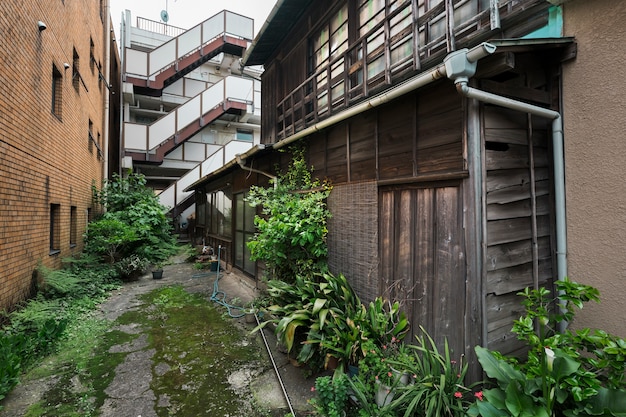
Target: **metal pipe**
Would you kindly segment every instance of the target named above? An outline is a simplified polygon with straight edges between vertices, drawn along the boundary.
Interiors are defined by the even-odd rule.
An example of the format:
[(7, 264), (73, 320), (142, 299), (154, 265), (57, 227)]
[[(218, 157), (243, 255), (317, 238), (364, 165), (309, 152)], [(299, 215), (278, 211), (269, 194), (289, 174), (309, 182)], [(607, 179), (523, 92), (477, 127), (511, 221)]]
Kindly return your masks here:
[[(556, 234), (557, 278), (561, 282), (567, 277), (567, 252), (565, 212), (565, 185), (562, 118), (559, 112), (487, 92), (468, 86), (466, 81), (455, 82), (458, 91), (463, 95), (483, 102), (497, 105), (522, 112), (528, 113), (552, 120), (552, 131), (553, 153), (555, 196)], [(564, 331), (567, 326), (566, 322), (561, 322), (559, 330)], [(564, 303), (561, 299), (559, 302), (562, 308)]]
[[(325, 119), (274, 144), (273, 148), (278, 149), (306, 136), (326, 128), (371, 109), (391, 101), (403, 95), (422, 87), (446, 76), (445, 64), (442, 63), (433, 69), (422, 73), (393, 88), (366, 101), (353, 106), (342, 112)], [(467, 56), (474, 62), (493, 53), (496, 48), (494, 45), (485, 42), (478, 45), (467, 52)]]
[[(268, 344), (263, 328), (261, 328), (260, 331), (262, 338), (269, 356), (276, 375), (280, 386), (289, 408), (292, 415), (296, 417), (296, 414), (293, 408), (279, 371)], [(262, 325), (261, 324), (258, 317), (256, 313), (254, 315), (258, 326)]]

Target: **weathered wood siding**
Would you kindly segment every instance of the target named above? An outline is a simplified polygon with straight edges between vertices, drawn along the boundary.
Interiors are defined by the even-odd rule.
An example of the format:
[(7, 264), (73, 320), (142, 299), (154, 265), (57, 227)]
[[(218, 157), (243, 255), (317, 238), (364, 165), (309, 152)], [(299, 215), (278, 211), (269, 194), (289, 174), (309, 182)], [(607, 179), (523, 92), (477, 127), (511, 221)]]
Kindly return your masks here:
[(551, 288), (553, 272), (552, 246), (552, 193), (550, 156), (546, 121), (538, 118), (531, 118), (527, 114), (491, 106), (483, 106), (483, 117), (485, 148), (487, 244), (486, 255), (486, 298), (488, 346), (503, 353), (514, 353), (523, 347), (511, 330), (514, 321), (523, 314), (521, 298), (515, 294), (527, 287), (545, 286)]
[(445, 185), (436, 184), (411, 187), (392, 187), (381, 190), (380, 216), (381, 284), (380, 291), (391, 299), (400, 301), (413, 326), (408, 340), (413, 340), (413, 334), (419, 334), (419, 325), (423, 326), (438, 344), (443, 345), (444, 338), (448, 339), (453, 357), (464, 354), (466, 304), (466, 285), (464, 245), (462, 219), (461, 186), (457, 183)]

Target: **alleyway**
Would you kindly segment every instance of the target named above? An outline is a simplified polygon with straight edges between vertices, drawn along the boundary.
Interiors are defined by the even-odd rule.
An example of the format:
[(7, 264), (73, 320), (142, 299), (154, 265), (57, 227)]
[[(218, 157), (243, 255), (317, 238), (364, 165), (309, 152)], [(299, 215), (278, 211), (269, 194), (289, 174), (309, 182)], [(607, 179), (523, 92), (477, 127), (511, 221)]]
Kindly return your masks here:
[[(112, 330), (125, 334), (124, 342), (110, 346), (107, 355), (120, 357), (107, 386), (102, 387), (102, 399), (87, 398), (83, 401), (98, 404), (90, 415), (99, 415), (103, 417), (155, 417), (163, 415), (192, 416), (243, 416), (252, 417), (277, 416), (282, 417), (290, 411), (260, 333), (250, 334), (253, 324), (246, 323), (244, 318), (228, 318), (224, 308), (213, 303), (229, 331), (236, 330), (241, 336), (238, 346), (252, 351), (252, 359), (244, 364), (227, 357), (202, 360), (196, 362), (196, 371), (188, 365), (179, 373), (184, 375), (183, 380), (170, 381), (175, 388), (164, 388), (155, 381), (169, 372), (172, 367), (161, 360), (154, 346), (154, 333), (149, 333), (146, 324), (141, 324), (141, 317), (156, 320), (144, 311), (153, 307), (146, 304), (146, 296), (166, 287), (181, 286), (187, 293), (198, 294), (208, 301), (214, 290), (215, 274), (196, 270), (192, 264), (182, 262), (166, 266), (163, 279), (155, 281), (148, 273), (135, 282), (127, 283), (100, 306), (100, 314), (114, 325)], [(43, 373), (36, 370), (31, 371), (4, 401), (0, 417), (13, 417), (24, 416), (32, 405), (42, 401), (60, 411), (55, 416), (71, 415), (64, 411), (64, 395), (50, 395), (57, 385), (70, 385), (69, 391), (83, 393), (82, 379), (75, 375), (66, 382), (58, 375), (41, 377)], [(310, 408), (307, 402), (311, 395), (310, 388), (314, 383), (314, 378), (305, 379), (301, 370), (293, 367), (285, 355), (275, 350), (276, 342), (271, 331), (266, 330), (265, 334), (289, 396), (292, 408), (298, 416), (306, 415)], [(237, 297), (240, 304), (254, 299), (256, 292), (249, 280), (235, 273), (223, 272), (219, 281), (219, 290), (224, 292), (229, 300)], [(235, 368), (224, 380), (202, 373), (211, 360), (224, 367), (236, 363)], [(173, 349), (184, 349), (176, 354), (182, 358), (193, 353), (185, 351), (183, 338), (174, 337), (167, 341)], [(182, 405), (176, 390), (182, 390), (189, 397), (186, 401), (197, 403), (193, 413)], [(235, 403), (221, 397), (221, 393), (234, 392)], [(55, 359), (43, 361), (41, 367), (49, 366)], [(193, 379), (194, 372), (201, 372), (197, 381)], [(140, 312), (136, 320), (131, 320), (134, 312)], [(237, 348), (233, 346), (224, 350), (225, 354)], [(206, 391), (203, 384), (213, 384)], [(210, 394), (214, 388), (218, 394)], [(194, 395), (201, 399), (195, 400)]]

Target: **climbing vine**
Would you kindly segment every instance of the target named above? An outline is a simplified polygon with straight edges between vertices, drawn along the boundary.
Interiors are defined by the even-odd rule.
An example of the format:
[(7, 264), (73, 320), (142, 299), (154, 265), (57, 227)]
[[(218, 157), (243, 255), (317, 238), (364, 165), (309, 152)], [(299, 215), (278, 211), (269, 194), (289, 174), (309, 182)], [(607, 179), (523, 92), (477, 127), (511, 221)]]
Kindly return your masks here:
[(249, 205), (261, 207), (261, 214), (255, 217), (257, 232), (248, 243), (252, 260), (264, 261), (272, 277), (292, 283), (297, 275), (310, 273), (316, 270), (325, 269), (327, 253), (326, 237), (328, 232), (327, 223), (330, 213), (325, 202), (332, 188), (328, 182), (312, 178), (313, 167), (309, 168), (306, 163), (303, 150), (298, 148), (293, 151), (293, 159), (286, 172), (280, 174), (276, 179), (272, 180), (267, 188), (256, 186), (251, 187), (248, 198)]

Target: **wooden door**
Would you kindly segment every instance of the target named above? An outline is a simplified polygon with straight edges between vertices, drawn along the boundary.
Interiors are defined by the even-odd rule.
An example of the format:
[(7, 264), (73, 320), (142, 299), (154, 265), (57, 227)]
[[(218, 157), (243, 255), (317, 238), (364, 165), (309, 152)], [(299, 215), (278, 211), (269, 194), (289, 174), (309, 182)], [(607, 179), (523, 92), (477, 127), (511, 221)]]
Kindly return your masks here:
[(419, 334), (419, 325), (423, 326), (441, 347), (446, 337), (455, 357), (463, 353), (465, 330), (464, 322), (466, 303), (465, 260), (463, 238), (461, 193), (459, 184), (436, 185), (381, 189), (380, 218), (381, 292), (391, 299), (400, 301), (411, 322), (412, 330), (406, 341), (414, 341), (414, 334)]

